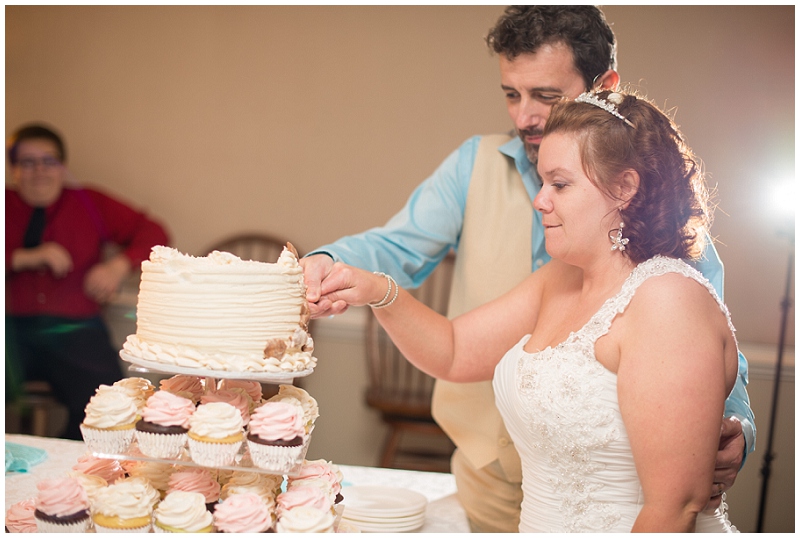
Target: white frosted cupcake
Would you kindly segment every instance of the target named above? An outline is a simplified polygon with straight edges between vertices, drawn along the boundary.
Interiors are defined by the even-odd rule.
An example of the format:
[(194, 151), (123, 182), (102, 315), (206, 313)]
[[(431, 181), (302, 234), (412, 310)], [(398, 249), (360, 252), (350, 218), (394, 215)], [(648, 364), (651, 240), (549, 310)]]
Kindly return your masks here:
[(278, 473), (287, 473), (299, 462), (302, 455), (305, 432), (303, 421), (302, 412), (297, 406), (284, 402), (267, 402), (255, 410), (250, 421), (248, 439), (250, 455), (255, 466)]
[(153, 530), (157, 533), (208, 533), (213, 532), (213, 515), (207, 510), (204, 496), (199, 493), (176, 490), (168, 494), (155, 510), (153, 520)]
[(275, 498), (279, 491), (284, 477), (276, 475), (268, 475), (256, 472), (235, 471), (225, 485), (221, 487), (220, 498), (224, 500), (231, 496), (250, 493), (258, 495), (262, 500), (271, 510), (275, 502)]
[(240, 388), (234, 388), (232, 389), (220, 389), (214, 392), (208, 392), (202, 396), (200, 403), (205, 404), (215, 402), (224, 402), (234, 406), (239, 410), (242, 417), (244, 427), (249, 423), (251, 411), (253, 407), (253, 402), (251, 398), (245, 390)]
[(126, 532), (145, 533), (150, 531), (153, 508), (155, 501), (153, 495), (154, 489), (142, 479), (123, 479), (105, 488), (98, 493), (93, 509), (92, 518), (97, 532)]
[(142, 419), (136, 423), (136, 437), (140, 450), (144, 455), (155, 458), (174, 459), (180, 456), (186, 443), (190, 417), (195, 412), (195, 405), (189, 399), (164, 391), (159, 391), (149, 397), (142, 413)]
[(34, 515), (38, 533), (84, 533), (90, 524), (89, 499), (76, 478), (67, 477), (40, 481), (37, 485), (38, 494), (35, 500), (35, 510)]
[(95, 453), (112, 454), (122, 454), (126, 452), (132, 442), (135, 431), (135, 424), (138, 419), (138, 409), (133, 399), (122, 391), (118, 390), (99, 390), (90, 400), (85, 409), (86, 416), (80, 427), (83, 438), (90, 450)]
[(331, 512), (308, 506), (299, 506), (283, 512), (277, 521), (275, 530), (279, 533), (334, 533), (334, 517)]
[(112, 387), (123, 391), (127, 394), (132, 397), (139, 410), (144, 407), (147, 399), (154, 394), (155, 388), (149, 380), (139, 377), (127, 377), (113, 383)]
[(229, 466), (235, 463), (235, 459), (243, 440), (243, 424), (240, 411), (230, 404), (223, 402), (212, 402), (198, 407), (190, 419), (190, 426), (188, 437), (191, 459), (199, 465), (209, 467)]

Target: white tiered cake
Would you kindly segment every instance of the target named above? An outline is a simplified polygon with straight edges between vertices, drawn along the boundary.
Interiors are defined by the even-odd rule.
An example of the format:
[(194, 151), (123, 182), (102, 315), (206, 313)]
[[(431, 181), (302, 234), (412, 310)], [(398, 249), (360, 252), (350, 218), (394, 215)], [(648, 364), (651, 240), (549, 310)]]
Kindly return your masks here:
[(312, 356), (313, 341), (308, 333), (309, 314), (302, 271), (293, 248), (288, 244), (275, 264), (243, 260), (230, 253), (216, 251), (205, 257), (194, 257), (165, 246), (153, 247), (149, 261), (142, 262), (142, 275), (137, 307), (137, 332), (124, 343), (123, 358), (179, 367), (228, 372), (285, 373), (312, 370), (317, 360)]

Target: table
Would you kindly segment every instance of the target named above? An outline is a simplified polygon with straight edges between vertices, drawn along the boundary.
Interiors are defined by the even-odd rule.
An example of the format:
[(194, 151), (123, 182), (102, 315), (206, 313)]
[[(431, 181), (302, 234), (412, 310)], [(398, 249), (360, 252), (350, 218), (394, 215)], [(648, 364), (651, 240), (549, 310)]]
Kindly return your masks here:
[[(426, 521), (420, 532), (470, 532), (465, 512), (455, 496), (456, 489), (454, 477), (450, 474), (342, 465), (338, 465), (344, 477), (343, 485), (378, 485), (407, 488), (425, 495), (429, 502), (426, 512)], [(45, 461), (35, 466), (28, 473), (7, 473), (5, 477), (5, 511), (14, 503), (36, 496), (36, 483), (43, 479), (64, 476), (87, 450), (83, 442), (78, 441), (13, 434), (6, 434), (6, 441), (23, 445), (44, 449), (49, 454)]]

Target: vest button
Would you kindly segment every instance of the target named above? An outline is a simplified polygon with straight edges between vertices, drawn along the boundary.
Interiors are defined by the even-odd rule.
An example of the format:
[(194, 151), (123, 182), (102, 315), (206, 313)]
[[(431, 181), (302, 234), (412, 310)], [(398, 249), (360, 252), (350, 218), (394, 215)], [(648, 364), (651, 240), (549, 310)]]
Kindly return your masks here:
[(46, 300), (46, 295), (43, 293), (41, 292), (37, 294), (37, 300), (39, 304), (45, 304)]
[(544, 265), (544, 261), (541, 259), (537, 259), (535, 263), (538, 269)]

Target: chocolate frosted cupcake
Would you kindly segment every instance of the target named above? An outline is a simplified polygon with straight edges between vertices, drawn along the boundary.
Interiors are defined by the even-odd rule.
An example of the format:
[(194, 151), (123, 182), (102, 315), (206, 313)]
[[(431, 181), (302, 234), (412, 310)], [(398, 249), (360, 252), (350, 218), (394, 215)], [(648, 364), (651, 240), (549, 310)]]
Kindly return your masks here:
[(146, 405), (142, 411), (142, 419), (136, 423), (136, 436), (141, 452), (148, 457), (171, 459), (179, 457), (187, 441), (187, 435), (190, 418), (195, 411), (195, 407), (191, 400), (165, 391), (159, 391), (148, 398)]
[(37, 525), (38, 532), (75, 533), (85, 533), (90, 523), (89, 501), (85, 492), (76, 479), (72, 478), (59, 478), (41, 481), (37, 485), (38, 493), (35, 503), (34, 517)]
[(251, 457), (254, 465), (260, 468), (283, 473), (290, 471), (300, 460), (304, 446), (305, 431), (302, 410), (298, 406), (283, 402), (267, 402), (255, 410), (251, 418), (247, 439)]

